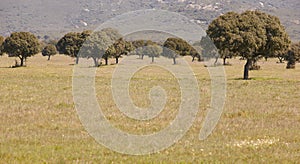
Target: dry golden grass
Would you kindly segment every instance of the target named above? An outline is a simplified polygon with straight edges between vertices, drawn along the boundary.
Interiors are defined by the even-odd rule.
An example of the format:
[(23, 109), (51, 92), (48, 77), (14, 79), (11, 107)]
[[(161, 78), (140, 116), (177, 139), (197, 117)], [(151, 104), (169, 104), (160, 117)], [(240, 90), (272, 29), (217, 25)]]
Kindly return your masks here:
[[(72, 83), (73, 59), (63, 56), (54, 56), (50, 62), (44, 57), (38, 55), (28, 59), (27, 67), (17, 68), (7, 68), (14, 64), (14, 58), (0, 57), (0, 146), (0, 163), (121, 163), (156, 163), (160, 162), (167, 163), (191, 163), (206, 162), (227, 163), (240, 162), (259, 163), (263, 162), (270, 163), (299, 162), (300, 150), (300, 67), (298, 63), (295, 70), (285, 70), (285, 64), (276, 64), (276, 59), (272, 59), (266, 62), (260, 60), (262, 70), (249, 72), (252, 80), (246, 81), (239, 79), (242, 77), (244, 61), (236, 60), (230, 60), (231, 66), (226, 66), (227, 82), (227, 97), (223, 115), (212, 135), (204, 141), (198, 141), (198, 135), (206, 113), (206, 109), (210, 101), (210, 79), (207, 70), (201, 62), (189, 63), (195, 72), (198, 80), (201, 97), (198, 116), (192, 127), (184, 137), (170, 148), (159, 153), (143, 156), (129, 156), (116, 153), (98, 144), (85, 130), (80, 122), (75, 110), (72, 94)], [(136, 73), (130, 85), (130, 92), (135, 104), (142, 107), (147, 107), (150, 103), (147, 98), (149, 89), (153, 86), (159, 84), (168, 92), (167, 104), (164, 111), (156, 118), (150, 121), (141, 122), (129, 119), (119, 112), (112, 98), (110, 82), (112, 73), (116, 65), (102, 66), (97, 70), (96, 84), (97, 98), (107, 118), (117, 127), (130, 133), (145, 134), (158, 131), (167, 125), (176, 115), (180, 100), (177, 81), (171, 74), (154, 65), (147, 67)]]

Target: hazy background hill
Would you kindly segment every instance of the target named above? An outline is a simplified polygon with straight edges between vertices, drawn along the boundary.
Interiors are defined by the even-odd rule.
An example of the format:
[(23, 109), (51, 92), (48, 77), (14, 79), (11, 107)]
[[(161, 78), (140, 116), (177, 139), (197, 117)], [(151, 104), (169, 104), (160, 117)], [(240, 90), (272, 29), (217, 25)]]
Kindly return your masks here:
[(65, 33), (69, 31), (74, 31), (86, 29), (93, 29), (106, 20), (120, 14), (130, 11), (145, 9), (162, 9), (177, 12), (186, 16), (192, 21), (196, 22), (204, 28), (215, 18), (221, 14), (231, 11), (241, 12), (247, 10), (251, 10), (258, 9), (275, 15), (279, 17), (293, 40), (300, 41), (300, 11), (299, 13), (300, 4), (300, 0), (287, 0), (283, 1), (279, 0), (218, 0), (140, 0), (71, 0), (0, 0), (0, 34), (6, 36), (15, 31), (30, 31), (41, 37), (47, 35), (53, 38), (61, 37)]

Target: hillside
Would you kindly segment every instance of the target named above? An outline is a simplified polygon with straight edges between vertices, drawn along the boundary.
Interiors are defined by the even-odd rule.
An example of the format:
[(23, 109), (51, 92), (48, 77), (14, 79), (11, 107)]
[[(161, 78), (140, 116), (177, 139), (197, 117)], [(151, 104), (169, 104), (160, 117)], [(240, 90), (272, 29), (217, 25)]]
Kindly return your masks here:
[(284, 1), (274, 0), (273, 1), (269, 0), (262, 1), (256, 0), (218, 0), (220, 1), (212, 0), (144, 0), (140, 1), (130, 0), (95, 0), (91, 1), (85, 0), (73, 0), (72, 2), (65, 0), (54, 0), (50, 1), (44, 0), (0, 0), (0, 13), (1, 17), (0, 22), (0, 34), (6, 36), (15, 31), (30, 31), (40, 36), (49, 35), (52, 37), (59, 37), (68, 31), (72, 31), (86, 29), (93, 29), (106, 20), (120, 14), (135, 10), (146, 9), (162, 9), (177, 12), (186, 16), (191, 20), (206, 28), (211, 21), (218, 16), (229, 11), (234, 11), (241, 12), (245, 10), (251, 10), (258, 9), (280, 17), (281, 21), (285, 26), (293, 41), (297, 41), (300, 40), (300, 14), (298, 11), (300, 4), (299, 0), (288, 0)]

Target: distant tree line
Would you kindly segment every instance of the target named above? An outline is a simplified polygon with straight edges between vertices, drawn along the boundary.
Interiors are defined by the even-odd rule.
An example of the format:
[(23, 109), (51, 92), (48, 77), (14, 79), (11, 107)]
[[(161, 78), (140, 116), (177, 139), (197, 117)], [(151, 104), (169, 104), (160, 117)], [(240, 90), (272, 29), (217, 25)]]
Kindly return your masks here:
[(193, 61), (197, 58), (198, 61), (202, 61), (207, 57), (215, 57), (217, 62), (218, 58), (222, 58), (224, 66), (227, 64), (226, 59), (239, 56), (247, 61), (244, 67), (244, 79), (249, 79), (249, 70), (257, 68), (257, 61), (261, 58), (267, 59), (271, 57), (277, 57), (280, 63), (286, 60), (288, 69), (295, 68), (295, 63), (300, 60), (300, 43), (291, 43), (290, 39), (280, 21), (277, 17), (258, 11), (247, 11), (240, 14), (233, 12), (229, 12), (216, 18), (209, 26), (207, 30), (207, 36), (202, 37), (200, 40), (192, 44), (180, 38), (169, 38), (163, 43), (157, 43), (150, 40), (144, 40), (126, 41), (120, 33), (116, 30), (111, 28), (107, 28), (97, 31), (69, 32), (57, 41), (51, 40), (47, 36), (47, 41), (40, 42), (37, 37), (28, 32), (15, 32), (6, 38), (0, 37), (0, 55), (6, 54), (10, 57), (16, 57), (20, 59), (20, 64), (16, 62), (16, 66), (23, 66), (28, 58), (40, 52), (50, 60), (52, 56), (58, 53), (67, 55), (76, 59), (76, 64), (78, 64), (80, 58), (92, 59), (96, 67), (102, 65), (100, 59), (104, 60), (107, 66), (109, 58), (115, 58), (115, 63), (118, 64), (121, 57), (125, 55), (133, 54), (138, 55), (140, 59), (144, 59), (145, 55), (151, 58), (153, 63), (157, 57), (162, 56), (172, 59), (173, 63), (177, 64), (176, 59), (180, 56), (191, 56)]

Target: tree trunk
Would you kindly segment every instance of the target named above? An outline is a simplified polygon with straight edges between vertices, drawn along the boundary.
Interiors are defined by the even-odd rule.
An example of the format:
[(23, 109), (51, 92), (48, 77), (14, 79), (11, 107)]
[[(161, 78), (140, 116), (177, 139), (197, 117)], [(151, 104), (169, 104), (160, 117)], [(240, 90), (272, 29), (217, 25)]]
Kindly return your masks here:
[(201, 59), (201, 56), (198, 56), (198, 62), (204, 61)]
[(174, 56), (173, 60), (173, 64), (176, 65), (176, 58)]
[(216, 59), (214, 63), (214, 65), (216, 65), (218, 61), (218, 57), (214, 58)]
[(141, 55), (141, 59), (143, 60), (144, 56), (145, 55)]
[(24, 64), (24, 57), (22, 56), (23, 57), (19, 57), (21, 62), (20, 65), (21, 66), (25, 65)]
[(48, 55), (48, 62), (50, 60), (51, 56), (52, 55)]
[(93, 57), (92, 58), (94, 62), (94, 66), (97, 67), (99, 66), (97, 58)]
[(223, 60), (223, 65), (226, 65), (226, 59), (228, 58), (224, 57)]
[(79, 62), (79, 56), (76, 56), (76, 64), (80, 63)]
[(152, 63), (154, 63), (154, 57), (152, 57)]
[(252, 64), (252, 60), (248, 59), (247, 60), (247, 61), (244, 67), (244, 80), (248, 80), (249, 78), (249, 69)]
[(280, 63), (283, 63), (283, 59), (285, 58), (281, 57), (278, 57)]
[(105, 61), (105, 65), (108, 65), (108, 58), (106, 56)]
[(195, 55), (194, 57), (193, 55), (192, 61), (193, 63), (195, 59)]
[(119, 57), (116, 57), (116, 64), (120, 63), (119, 62)]

